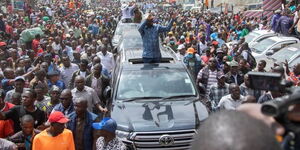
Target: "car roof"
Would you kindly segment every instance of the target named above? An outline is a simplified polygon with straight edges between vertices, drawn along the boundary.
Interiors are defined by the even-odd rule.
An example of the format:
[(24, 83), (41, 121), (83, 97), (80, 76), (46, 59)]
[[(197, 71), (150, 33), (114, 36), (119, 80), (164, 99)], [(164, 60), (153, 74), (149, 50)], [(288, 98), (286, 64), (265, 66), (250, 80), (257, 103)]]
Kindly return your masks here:
[[(136, 61), (140, 61), (142, 58), (143, 50), (141, 49), (131, 49), (129, 50), (125, 50), (121, 52), (122, 58), (121, 57), (122, 61), (123, 62), (127, 62), (136, 63), (134, 62)], [(177, 61), (177, 58), (175, 52), (173, 52), (170, 48), (161, 46), (161, 57), (162, 59), (168, 61), (166, 60), (173, 61), (171, 60), (176, 61)], [(139, 62), (136, 62), (137, 63)]]
[(251, 31), (253, 32), (261, 35), (268, 34), (272, 34), (276, 35), (276, 33), (272, 31), (266, 30), (254, 30), (256, 31)]
[(290, 40), (295, 40), (299, 42), (299, 39), (298, 39), (294, 37), (280, 36), (275, 36), (267, 38), (268, 39), (275, 40), (273, 41), (280, 42)]

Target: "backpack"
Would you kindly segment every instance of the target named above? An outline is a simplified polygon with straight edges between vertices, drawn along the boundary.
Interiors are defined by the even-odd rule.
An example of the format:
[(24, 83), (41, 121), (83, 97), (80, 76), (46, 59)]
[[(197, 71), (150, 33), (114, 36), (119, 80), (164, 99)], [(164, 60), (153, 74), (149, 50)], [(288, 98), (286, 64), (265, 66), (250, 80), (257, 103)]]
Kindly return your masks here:
[(251, 69), (254, 69), (255, 68), (257, 64), (256, 60), (252, 54), (250, 54), (252, 53), (248, 51), (248, 50), (246, 50), (248, 55), (247, 60), (248, 64), (249, 64)]

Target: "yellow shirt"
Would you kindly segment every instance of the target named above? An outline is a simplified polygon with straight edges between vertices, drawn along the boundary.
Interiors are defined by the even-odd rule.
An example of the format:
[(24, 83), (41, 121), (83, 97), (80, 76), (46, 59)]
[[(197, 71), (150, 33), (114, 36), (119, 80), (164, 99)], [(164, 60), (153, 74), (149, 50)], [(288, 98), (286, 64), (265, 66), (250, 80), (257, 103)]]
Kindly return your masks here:
[(64, 129), (63, 133), (62, 133), (55, 137), (48, 135), (47, 130), (45, 130), (35, 136), (33, 143), (32, 150), (75, 150), (75, 147), (72, 133), (70, 130), (66, 129)]

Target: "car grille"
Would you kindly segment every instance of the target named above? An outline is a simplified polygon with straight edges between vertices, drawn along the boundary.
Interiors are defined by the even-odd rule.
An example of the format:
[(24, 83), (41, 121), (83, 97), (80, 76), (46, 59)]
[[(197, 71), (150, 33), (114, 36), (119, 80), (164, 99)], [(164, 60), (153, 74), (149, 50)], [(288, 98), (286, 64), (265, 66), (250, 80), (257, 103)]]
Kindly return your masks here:
[[(135, 149), (140, 150), (145, 150), (149, 149), (154, 150), (154, 149), (165, 150), (185, 150), (190, 148), (190, 145), (193, 140), (193, 137), (195, 133), (195, 130), (182, 130), (178, 131), (174, 131), (156, 132), (137, 132), (133, 134), (133, 142)], [(159, 141), (159, 139), (164, 135), (166, 135), (172, 137), (174, 140), (173, 144), (166, 146), (161, 145)]]

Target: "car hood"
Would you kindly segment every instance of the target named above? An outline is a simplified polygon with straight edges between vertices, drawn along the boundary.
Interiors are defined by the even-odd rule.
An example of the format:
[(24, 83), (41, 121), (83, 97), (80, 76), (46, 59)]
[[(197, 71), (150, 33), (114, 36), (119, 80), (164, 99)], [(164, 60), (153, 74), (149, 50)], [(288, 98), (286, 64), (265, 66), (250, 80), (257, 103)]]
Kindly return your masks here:
[(139, 132), (171, 130), (175, 130), (194, 129), (198, 126), (200, 122), (204, 120), (208, 117), (208, 113), (206, 107), (199, 101), (167, 101), (159, 102), (155, 101), (149, 102), (151, 101), (144, 102), (138, 101), (130, 102), (126, 102), (117, 101), (112, 108), (111, 117), (115, 119), (118, 124), (118, 129), (129, 132)]

